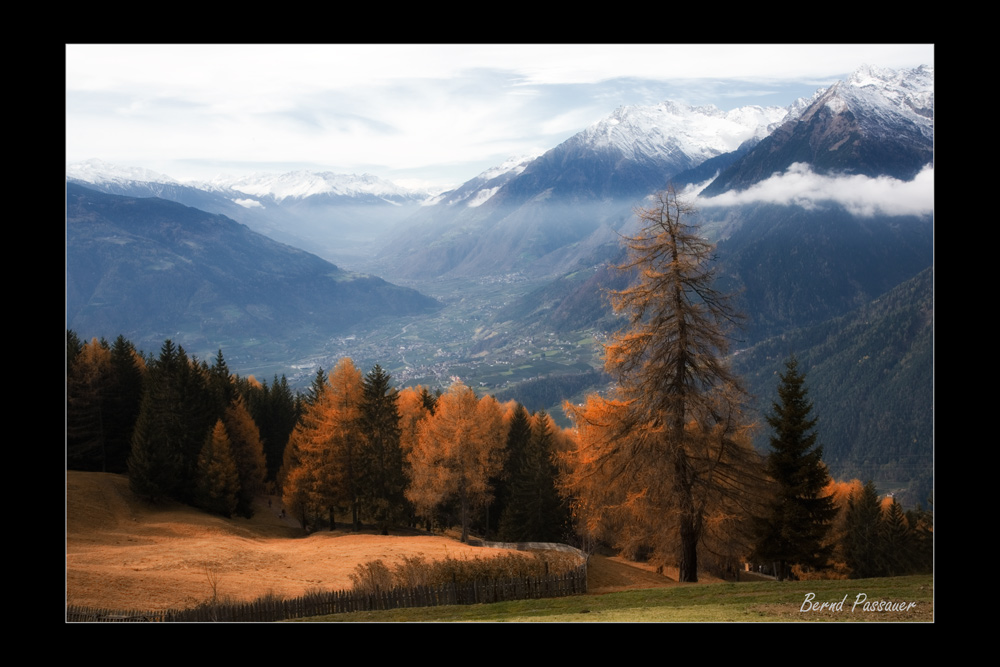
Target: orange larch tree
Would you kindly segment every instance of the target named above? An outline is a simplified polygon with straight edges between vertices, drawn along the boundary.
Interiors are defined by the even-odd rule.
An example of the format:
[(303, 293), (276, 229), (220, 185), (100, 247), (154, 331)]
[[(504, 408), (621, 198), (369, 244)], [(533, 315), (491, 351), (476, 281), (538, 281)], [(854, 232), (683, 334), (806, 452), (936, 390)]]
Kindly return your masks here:
[(472, 389), (458, 382), (437, 400), (434, 414), (420, 423), (418, 442), (410, 454), (412, 480), (406, 495), (415, 506), (419, 515), (430, 516), (438, 505), (453, 498), (459, 502), (462, 527), (462, 541), (467, 542), (471, 511), (489, 501), (492, 491), (489, 480), (499, 472), (506, 434), (503, 425), (503, 411), (495, 399), (488, 395), (479, 400)]
[(725, 361), (728, 349), (727, 328), (739, 318), (726, 296), (715, 289), (711, 263), (713, 247), (689, 220), (693, 213), (670, 188), (658, 194), (651, 206), (635, 210), (643, 229), (636, 236), (624, 238), (630, 257), (619, 269), (638, 276), (632, 287), (611, 294), (614, 309), (628, 318), (629, 324), (606, 347), (605, 369), (618, 383), (612, 399), (592, 399), (585, 408), (571, 410), (582, 437), (570, 490), (581, 494), (577, 507), (614, 516), (625, 542), (641, 541), (662, 564), (677, 563), (681, 581), (698, 581), (698, 546), (706, 536), (709, 515), (725, 506), (733, 512), (748, 500), (748, 481), (758, 475), (756, 456), (748, 442), (743, 411), (744, 394)]

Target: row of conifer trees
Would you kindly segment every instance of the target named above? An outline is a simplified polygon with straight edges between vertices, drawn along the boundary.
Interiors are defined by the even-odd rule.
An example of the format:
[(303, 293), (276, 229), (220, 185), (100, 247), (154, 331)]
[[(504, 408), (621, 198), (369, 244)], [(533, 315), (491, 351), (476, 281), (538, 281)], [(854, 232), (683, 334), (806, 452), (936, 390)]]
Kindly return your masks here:
[[(594, 534), (592, 518), (607, 516), (607, 508), (587, 505), (588, 493), (572, 474), (585, 450), (573, 432), (560, 430), (544, 412), (530, 414), (517, 402), (500, 403), (457, 382), (445, 394), (420, 387), (395, 390), (388, 375), (378, 364), (365, 376), (346, 358), (328, 374), (320, 369), (307, 392), (292, 394), (284, 377), (263, 383), (231, 373), (220, 351), (211, 365), (191, 357), (168, 339), (157, 356), (141, 354), (127, 339), (82, 341), (71, 331), (67, 331), (67, 468), (128, 473), (133, 492), (151, 501), (169, 497), (226, 516), (251, 516), (253, 498), (266, 489), (281, 494), (285, 507), (305, 526), (334, 528), (338, 520), (358, 530), (365, 521), (384, 531), (403, 525), (461, 526), (465, 540), (471, 528), (488, 537), (513, 541), (564, 541), (577, 532), (620, 548), (627, 547), (620, 525)], [(919, 508), (905, 512), (893, 498), (880, 498), (873, 484), (831, 482), (822, 459), (802, 375), (792, 359), (783, 377), (768, 420), (774, 434), (769, 455), (761, 463), (759, 498), (740, 515), (725, 520), (724, 539), (705, 545), (723, 554), (713, 565), (745, 559), (764, 564), (780, 578), (829, 569), (854, 577), (885, 576), (928, 571), (933, 567), (933, 515)], [(642, 554), (642, 535), (631, 552)]]
[(464, 539), (471, 527), (488, 536), (517, 541), (566, 539), (570, 528), (568, 504), (556, 490), (556, 450), (569, 448), (570, 440), (543, 411), (532, 415), (514, 400), (502, 405), (458, 382), (444, 394), (421, 387), (396, 390), (386, 372), (377, 364), (364, 378), (350, 359), (343, 359), (329, 375), (320, 369), (308, 391), (293, 395), (284, 376), (269, 385), (231, 373), (220, 350), (212, 365), (191, 357), (167, 339), (156, 356), (142, 354), (122, 336), (112, 346), (102, 339), (82, 343), (73, 331), (67, 331), (67, 468), (127, 473), (134, 493), (152, 502), (169, 497), (226, 516), (251, 516), (254, 496), (267, 490), (280, 494), (288, 511), (306, 527), (335, 527), (338, 515), (356, 530), (368, 521), (384, 532), (393, 527), (417, 524), (462, 525)]

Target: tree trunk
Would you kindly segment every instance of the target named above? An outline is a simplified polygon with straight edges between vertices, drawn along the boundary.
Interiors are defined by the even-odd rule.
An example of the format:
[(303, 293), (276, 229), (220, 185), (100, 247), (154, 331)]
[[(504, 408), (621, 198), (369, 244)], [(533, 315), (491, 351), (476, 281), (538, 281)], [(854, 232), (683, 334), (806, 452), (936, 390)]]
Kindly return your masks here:
[(697, 582), (697, 547), (698, 537), (695, 518), (686, 514), (681, 518), (680, 533), (681, 544), (680, 548), (679, 577), (679, 582)]

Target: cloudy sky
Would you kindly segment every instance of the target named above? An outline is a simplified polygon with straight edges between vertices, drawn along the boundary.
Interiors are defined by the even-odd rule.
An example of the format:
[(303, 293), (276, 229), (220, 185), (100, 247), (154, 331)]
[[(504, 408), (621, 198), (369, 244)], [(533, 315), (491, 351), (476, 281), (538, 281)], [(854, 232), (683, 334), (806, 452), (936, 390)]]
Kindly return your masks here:
[(668, 99), (729, 109), (747, 104), (784, 106), (848, 75), (862, 63), (898, 69), (934, 64), (934, 45), (851, 45), (74, 45), (66, 46), (66, 163), (95, 158), (121, 166), (152, 169), (182, 181), (262, 171), (281, 172), (302, 169), (343, 173), (369, 173), (409, 186), (443, 189), (460, 184), (510, 156), (546, 151), (623, 105), (652, 104)]

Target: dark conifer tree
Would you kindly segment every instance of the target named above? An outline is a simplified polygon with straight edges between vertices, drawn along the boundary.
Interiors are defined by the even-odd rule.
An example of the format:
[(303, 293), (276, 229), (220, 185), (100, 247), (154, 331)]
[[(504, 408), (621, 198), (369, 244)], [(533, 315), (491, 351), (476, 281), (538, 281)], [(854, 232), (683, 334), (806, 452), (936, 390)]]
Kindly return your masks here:
[(216, 403), (209, 382), (210, 370), (206, 363), (193, 358), (189, 360), (182, 346), (178, 346), (180, 399), (180, 414), (182, 422), (180, 446), (181, 460), (181, 478), (175, 496), (177, 500), (188, 503), (192, 503), (195, 491), (198, 459), (206, 437), (212, 430), (215, 423), (222, 415), (220, 407)]
[(206, 379), (212, 396), (217, 417), (221, 417), (224, 412), (234, 399), (236, 392), (236, 387), (227, 364), (224, 359), (221, 347), (212, 365), (208, 371)]
[(435, 409), (436, 403), (441, 394), (441, 390), (439, 389), (432, 395), (426, 387), (422, 387), (420, 395), (424, 406), (430, 414), (433, 414)]
[(933, 572), (934, 557), (933, 548), (933, 513), (919, 506), (915, 509), (906, 512), (907, 523), (910, 529), (911, 563), (913, 573), (928, 573)]
[(122, 336), (118, 336), (111, 348), (110, 369), (106, 398), (105, 425), (107, 436), (107, 471), (117, 473), (127, 473), (127, 462), (131, 447), (131, 440), (139, 412), (143, 389), (144, 372), (144, 364), (133, 344)]
[(569, 522), (569, 510), (556, 488), (557, 468), (553, 459), (553, 438), (548, 416), (541, 410), (532, 418), (530, 437), (525, 448), (518, 455), (520, 462), (514, 468), (514, 475), (511, 485), (511, 496), (503, 514), (500, 525), (500, 533), (503, 540), (521, 542), (529, 541), (556, 542), (564, 538)]
[(244, 392), (248, 408), (258, 426), (267, 464), (267, 480), (274, 481), (282, 464), (282, 459), (285, 447), (299, 417), (298, 404), (288, 385), (285, 375), (279, 379), (276, 374), (272, 384), (268, 385), (266, 381), (260, 387), (248, 387)]
[(108, 377), (110, 373), (110, 353), (106, 346), (94, 339), (80, 347), (67, 371), (66, 449), (67, 467), (71, 469), (98, 471), (107, 471), (107, 401)]
[(128, 468), (133, 491), (154, 501), (165, 496), (189, 503), (194, 500), (196, 489), (196, 471), (200, 452), (213, 424), (219, 418), (207, 387), (207, 367), (189, 359), (181, 346), (176, 346), (168, 339), (161, 348), (160, 356), (150, 364), (133, 438)]
[(398, 393), (390, 384), (391, 378), (377, 363), (364, 379), (359, 423), (363, 445), (360, 458), (361, 476), (360, 492), (364, 505), (383, 535), (388, 534), (388, 529), (400, 522), (407, 514), (405, 491), (407, 483), (400, 440), (400, 418), (397, 406)]
[(320, 366), (313, 381), (307, 391), (305, 399), (306, 403), (311, 405), (315, 403), (323, 392), (327, 390), (328, 386), (328, 376)]
[(504, 451), (503, 466), (496, 478), (491, 480), (494, 490), (494, 499), (488, 507), (487, 521), (489, 529), (499, 531), (501, 519), (512, 499), (514, 481), (519, 478), (525, 451), (527, 450), (531, 435), (530, 415), (521, 403), (517, 403), (509, 418), (506, 446)]
[(150, 366), (137, 421), (133, 434), (128, 466), (130, 485), (134, 493), (153, 502), (175, 494), (180, 483), (183, 457), (181, 444), (185, 438), (183, 414), (181, 372), (187, 361), (181, 358), (177, 349), (168, 338), (161, 347), (160, 356)]
[(846, 563), (851, 571), (851, 578), (868, 578), (881, 576), (885, 574), (882, 555), (882, 515), (879, 495), (873, 482), (869, 480), (858, 494), (852, 493), (848, 501), (844, 542), (844, 555)]
[(809, 416), (812, 409), (804, 383), (804, 375), (798, 372), (797, 361), (793, 356), (787, 363), (778, 388), (779, 402), (772, 404), (772, 414), (766, 418), (774, 432), (770, 440), (771, 451), (766, 460), (766, 471), (774, 483), (774, 495), (767, 508), (766, 514), (756, 522), (755, 531), (757, 536), (754, 560), (775, 563), (776, 575), (780, 581), (789, 576), (793, 564), (820, 569), (827, 565), (832, 546), (823, 543), (837, 511), (831, 496), (822, 495), (823, 488), (829, 483), (829, 475), (822, 461), (822, 446), (817, 446), (817, 435), (813, 430), (817, 421)]
[(881, 562), (885, 576), (899, 576), (913, 572), (913, 547), (910, 530), (904, 513), (898, 502), (893, 498), (891, 504), (884, 510), (881, 525)]
[(82, 343), (77, 333), (70, 329), (66, 329), (67, 344), (66, 361), (67, 373), (76, 357), (82, 349)]

